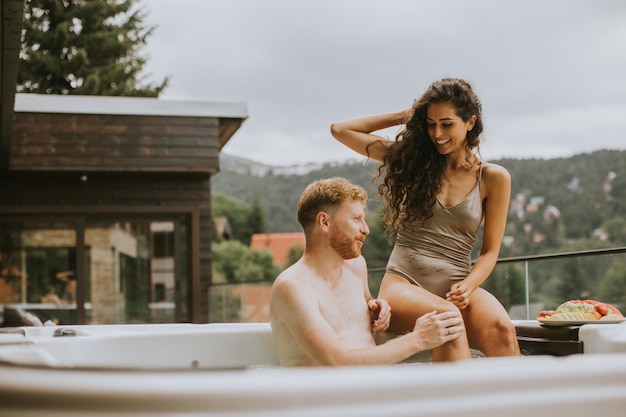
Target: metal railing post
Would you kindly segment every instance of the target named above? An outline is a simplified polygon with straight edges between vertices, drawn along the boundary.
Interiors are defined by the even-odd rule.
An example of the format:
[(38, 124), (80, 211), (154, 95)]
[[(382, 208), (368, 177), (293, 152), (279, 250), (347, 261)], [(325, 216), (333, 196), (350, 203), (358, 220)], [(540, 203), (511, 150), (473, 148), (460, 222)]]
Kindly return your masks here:
[(524, 267), (525, 287), (525, 293), (526, 315), (526, 319), (529, 320), (530, 318), (530, 306), (529, 297), (530, 299), (529, 292), (529, 278), (528, 267), (529, 263), (527, 259), (524, 263)]

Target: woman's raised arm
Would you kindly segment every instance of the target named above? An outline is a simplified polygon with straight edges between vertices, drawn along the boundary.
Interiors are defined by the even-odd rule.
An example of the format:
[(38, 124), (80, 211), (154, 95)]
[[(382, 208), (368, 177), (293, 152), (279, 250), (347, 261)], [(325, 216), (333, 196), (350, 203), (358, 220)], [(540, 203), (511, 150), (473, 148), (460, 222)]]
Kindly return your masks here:
[(412, 109), (406, 109), (397, 112), (361, 117), (331, 124), (331, 133), (334, 138), (356, 152), (369, 158), (382, 162), (385, 154), (392, 142), (378, 135), (372, 134), (373, 132), (387, 128), (404, 124), (411, 115)]

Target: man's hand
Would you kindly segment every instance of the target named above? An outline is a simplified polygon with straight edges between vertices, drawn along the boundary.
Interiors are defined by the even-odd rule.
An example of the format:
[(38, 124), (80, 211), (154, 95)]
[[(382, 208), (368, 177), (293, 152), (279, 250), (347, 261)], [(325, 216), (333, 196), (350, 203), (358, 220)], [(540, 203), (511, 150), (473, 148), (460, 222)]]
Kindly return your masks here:
[(383, 299), (370, 299), (367, 304), (369, 309), (372, 323), (372, 332), (376, 334), (377, 333), (381, 333), (387, 330), (390, 324), (391, 314), (391, 309), (387, 301)]
[(462, 318), (459, 312), (447, 312), (439, 313), (432, 311), (421, 316), (416, 321), (413, 331), (419, 339), (420, 346), (422, 350), (429, 350), (448, 342), (458, 338), (463, 334), (465, 330)]

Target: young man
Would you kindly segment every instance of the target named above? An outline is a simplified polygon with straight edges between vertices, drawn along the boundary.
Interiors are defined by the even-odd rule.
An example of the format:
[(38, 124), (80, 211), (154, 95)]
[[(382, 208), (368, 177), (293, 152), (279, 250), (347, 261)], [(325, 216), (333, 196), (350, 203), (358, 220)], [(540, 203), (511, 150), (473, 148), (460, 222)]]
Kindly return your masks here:
[(428, 350), (455, 339), (465, 332), (459, 312), (428, 313), (417, 319), (413, 331), (377, 345), (372, 334), (387, 331), (391, 316), (390, 307), (384, 299), (372, 299), (367, 282), (367, 265), (360, 251), (369, 232), (365, 219), (365, 206), (367, 195), (364, 189), (342, 178), (317, 180), (305, 188), (298, 203), (298, 220), (305, 234), (305, 249), (301, 259), (278, 276), (273, 285), (270, 312), (270, 321), (281, 364), (285, 366), (357, 365), (398, 363), (423, 350)]

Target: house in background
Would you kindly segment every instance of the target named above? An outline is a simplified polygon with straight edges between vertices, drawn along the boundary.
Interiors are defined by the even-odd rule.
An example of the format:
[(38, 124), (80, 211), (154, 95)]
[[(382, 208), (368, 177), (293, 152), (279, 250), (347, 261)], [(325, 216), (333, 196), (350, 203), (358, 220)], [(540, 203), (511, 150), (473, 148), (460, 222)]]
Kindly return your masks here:
[(287, 267), (289, 251), (293, 249), (302, 252), (304, 248), (305, 239), (304, 238), (304, 233), (300, 232), (295, 232), (293, 233), (267, 233), (253, 234), (251, 237), (250, 247), (254, 250), (267, 250), (272, 254), (274, 265), (284, 268)]
[[(59, 313), (59, 319), (68, 323), (205, 322), (209, 320), (208, 292), (211, 284), (211, 176), (219, 172), (219, 153), (248, 116), (245, 103), (189, 102), (167, 101), (149, 98), (16, 94), (16, 87), (23, 5), (22, 0), (3, 0), (0, 18), (0, 41), (2, 45), (0, 71), (0, 303)], [(50, 289), (59, 294), (62, 304), (50, 305), (40, 301)]]

